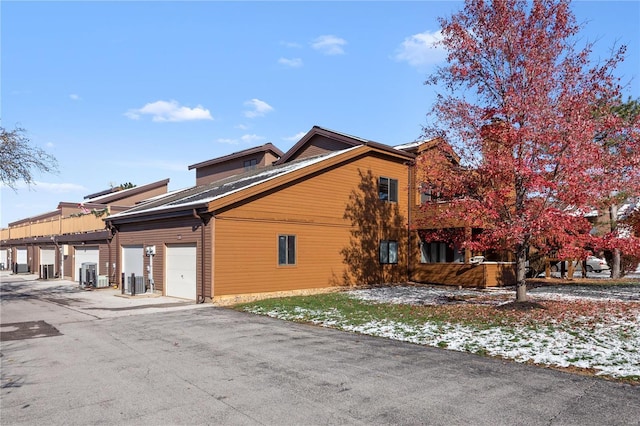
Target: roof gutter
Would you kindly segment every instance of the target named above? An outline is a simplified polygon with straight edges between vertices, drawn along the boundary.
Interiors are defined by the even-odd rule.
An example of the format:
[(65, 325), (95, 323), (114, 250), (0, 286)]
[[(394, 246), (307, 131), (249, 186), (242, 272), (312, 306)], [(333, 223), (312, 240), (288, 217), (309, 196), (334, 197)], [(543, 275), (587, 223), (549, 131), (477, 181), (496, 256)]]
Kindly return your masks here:
[(163, 219), (192, 216), (194, 211), (200, 208), (207, 208), (207, 203), (203, 203), (195, 207), (177, 206), (173, 208), (164, 209), (161, 211), (156, 212), (150, 211), (144, 211), (137, 213), (126, 214), (126, 216), (116, 217), (110, 216), (102, 220), (108, 221), (114, 225), (141, 222), (139, 221), (150, 220)]

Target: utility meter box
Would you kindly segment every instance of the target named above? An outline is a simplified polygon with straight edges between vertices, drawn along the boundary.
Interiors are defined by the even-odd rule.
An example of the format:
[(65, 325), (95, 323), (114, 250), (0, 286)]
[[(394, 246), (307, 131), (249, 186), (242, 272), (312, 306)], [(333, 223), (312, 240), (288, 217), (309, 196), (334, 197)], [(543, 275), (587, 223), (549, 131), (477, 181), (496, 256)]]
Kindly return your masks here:
[(155, 245), (153, 246), (147, 246), (146, 249), (146, 256), (154, 256), (156, 253), (156, 249)]

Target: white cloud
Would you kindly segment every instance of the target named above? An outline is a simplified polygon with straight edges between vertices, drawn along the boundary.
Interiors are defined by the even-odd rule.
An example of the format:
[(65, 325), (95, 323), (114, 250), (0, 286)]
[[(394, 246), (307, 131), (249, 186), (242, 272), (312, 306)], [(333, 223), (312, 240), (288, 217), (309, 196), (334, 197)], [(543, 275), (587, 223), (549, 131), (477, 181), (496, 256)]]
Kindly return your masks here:
[(295, 68), (302, 67), (303, 63), (302, 59), (298, 58), (290, 58), (292, 59), (284, 58), (279, 58), (278, 63), (289, 67)]
[(236, 139), (224, 138), (220, 138), (216, 140), (216, 142), (225, 144), (236, 145), (238, 144), (238, 140)]
[(266, 139), (263, 137), (259, 136), (255, 134), (246, 134), (242, 136), (241, 137), (242, 142), (249, 143), (257, 142)]
[(71, 94), (70, 93), (69, 98), (72, 100), (76, 101), (81, 100), (81, 97), (79, 95), (75, 94)]
[(152, 121), (157, 122), (176, 122), (198, 120), (213, 120), (209, 110), (204, 108), (200, 105), (193, 108), (182, 106), (175, 100), (167, 101), (159, 100), (159, 101), (148, 103), (139, 109), (131, 109), (124, 114), (129, 118), (136, 120), (140, 119), (142, 115), (148, 115), (152, 116)]
[(245, 130), (249, 129), (249, 126), (244, 124), (239, 124), (235, 126), (234, 127), (241, 130)]
[(237, 139), (227, 138), (220, 138), (215, 141), (221, 143), (233, 145), (237, 145), (241, 143), (255, 143), (264, 140), (265, 138), (261, 136), (254, 134), (246, 134)]
[(346, 40), (333, 35), (323, 35), (316, 38), (311, 44), (312, 48), (318, 50), (327, 55), (336, 55), (345, 54), (343, 46), (347, 44)]
[[(56, 183), (35, 181), (30, 185), (25, 184), (27, 183), (21, 182), (16, 183), (16, 189), (28, 189), (45, 192), (52, 193), (61, 193), (84, 192), (88, 189), (81, 185), (72, 183)], [(8, 188), (4, 183), (0, 183), (0, 188)]]
[(301, 132), (289, 137), (283, 137), (282, 139), (286, 141), (290, 141), (295, 142), (299, 141), (305, 134), (306, 136), (306, 132)]
[(401, 44), (396, 52), (395, 59), (399, 61), (406, 61), (409, 65), (420, 68), (441, 62), (446, 59), (446, 51), (441, 47), (436, 44), (442, 40), (442, 35), (440, 31), (433, 32), (425, 31), (426, 32), (415, 34), (406, 38)]
[(52, 148), (56, 145), (53, 144), (55, 143), (50, 142), (46, 143), (46, 147), (51, 148)]
[(42, 189), (48, 192), (57, 193), (67, 193), (71, 192), (88, 191), (85, 187), (81, 185), (72, 183), (60, 183), (40, 182), (36, 182), (37, 187)]
[(273, 111), (273, 107), (261, 100), (255, 98), (245, 102), (244, 105), (252, 108), (252, 109), (244, 112), (244, 115), (249, 118), (253, 118), (263, 116), (267, 113)]

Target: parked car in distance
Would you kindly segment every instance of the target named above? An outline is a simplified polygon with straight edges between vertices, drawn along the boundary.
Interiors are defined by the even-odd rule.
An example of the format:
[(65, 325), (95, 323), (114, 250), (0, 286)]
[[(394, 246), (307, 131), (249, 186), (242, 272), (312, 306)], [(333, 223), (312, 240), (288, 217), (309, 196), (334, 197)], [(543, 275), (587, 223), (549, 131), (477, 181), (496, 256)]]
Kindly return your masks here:
[[(588, 256), (586, 260), (586, 271), (599, 273), (603, 271), (609, 270), (610, 268), (605, 259), (602, 259), (595, 256)], [(561, 262), (557, 262), (551, 265), (551, 272), (557, 272), (561, 270)], [(582, 269), (582, 261), (574, 261), (574, 267), (577, 272)], [(567, 261), (564, 261), (565, 266), (565, 270), (568, 270), (568, 265)]]

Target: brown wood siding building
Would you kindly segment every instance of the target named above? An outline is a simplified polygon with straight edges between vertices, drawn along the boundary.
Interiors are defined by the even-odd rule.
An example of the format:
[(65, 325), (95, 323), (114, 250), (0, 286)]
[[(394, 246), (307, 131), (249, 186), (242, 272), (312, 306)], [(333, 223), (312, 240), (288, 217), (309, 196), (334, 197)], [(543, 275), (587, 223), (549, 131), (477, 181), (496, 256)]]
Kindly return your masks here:
[[(262, 197), (242, 203), (215, 216), (215, 246), (213, 263), (215, 268), (214, 296), (321, 288), (345, 284), (343, 278), (348, 271), (342, 252), (348, 247), (354, 225), (343, 217), (352, 193), (357, 193), (363, 176), (370, 170), (375, 178), (382, 176), (397, 179), (399, 188), (407, 188), (407, 167), (400, 161), (393, 161), (373, 156), (367, 156), (302, 179), (294, 184), (289, 184)], [(296, 239), (296, 265), (278, 266), (278, 239), (279, 235), (294, 235)], [(401, 215), (406, 218), (407, 210), (407, 200), (400, 199), (397, 204)], [(404, 273), (407, 264), (388, 265)], [(406, 235), (407, 231), (405, 218), (401, 231)], [(391, 236), (379, 235), (380, 240), (391, 239)], [(406, 251), (406, 246), (399, 249)]]
[[(155, 245), (156, 253), (153, 260), (153, 270), (154, 290), (166, 295), (166, 252), (167, 246), (182, 245), (195, 245), (198, 254), (196, 264), (196, 283), (197, 297), (201, 297), (204, 287), (204, 298), (211, 298), (211, 264), (204, 259), (210, 259), (211, 247), (211, 226), (204, 224), (202, 220), (187, 216), (188, 217), (149, 221), (119, 225), (115, 243), (114, 256), (117, 260), (116, 277), (116, 282), (122, 286), (122, 246), (140, 246), (144, 248)], [(144, 254), (143, 261), (145, 280), (146, 282), (148, 277), (147, 268), (150, 264), (150, 258)]]
[(288, 158), (288, 161), (292, 161), (324, 154), (344, 149), (349, 146), (343, 142), (321, 135), (314, 137), (312, 141), (299, 149), (295, 154)]
[[(413, 155), (386, 148), (357, 145), (345, 148), (342, 144), (341, 150), (316, 157), (249, 172), (220, 181), (187, 189), (154, 203), (137, 207), (107, 219), (107, 224), (115, 230), (115, 244), (121, 265), (123, 246), (156, 246), (153, 273), (156, 291), (171, 296), (168, 283), (171, 279), (169, 251), (193, 254), (197, 259), (193, 267), (198, 287), (193, 299), (217, 299), (241, 295), (326, 288), (335, 286), (360, 284), (374, 276), (377, 282), (403, 282), (407, 280), (408, 244), (408, 162)], [(280, 236), (287, 236), (287, 262), (281, 263)], [(384, 195), (391, 200), (380, 200), (381, 177), (384, 178)], [(386, 259), (381, 265), (379, 248), (384, 246)], [(145, 268), (150, 259), (144, 258)], [(358, 227), (367, 227), (365, 233)], [(365, 245), (363, 234), (368, 238)]]
[[(159, 181), (123, 190), (112, 189), (85, 197), (86, 203), (70, 202), (59, 202), (57, 210), (12, 223), (9, 228), (3, 231), (2, 246), (11, 249), (12, 264), (7, 267), (24, 269), (25, 265), (29, 272), (44, 277), (42, 266), (51, 264), (51, 255), (54, 259), (52, 276), (78, 281), (78, 260), (75, 250), (86, 251), (88, 247), (95, 248), (89, 257), (84, 253), (83, 258), (97, 264), (98, 275), (109, 276), (108, 280), (113, 283), (115, 276), (113, 264), (116, 263), (111, 245), (111, 232), (107, 231), (102, 217), (106, 217), (110, 214), (116, 214), (130, 208), (140, 202), (166, 194), (169, 179)], [(20, 248), (25, 248), (27, 255), (23, 266), (16, 265), (16, 251)], [(47, 253), (46, 260), (40, 259), (44, 249)], [(46, 278), (51, 278), (48, 268)], [(94, 212), (86, 214), (86, 210)]]
[(248, 149), (221, 157), (194, 164), (189, 166), (189, 170), (196, 169), (196, 185), (203, 185), (235, 175), (252, 169), (270, 166), (284, 154), (270, 142), (261, 146)]

